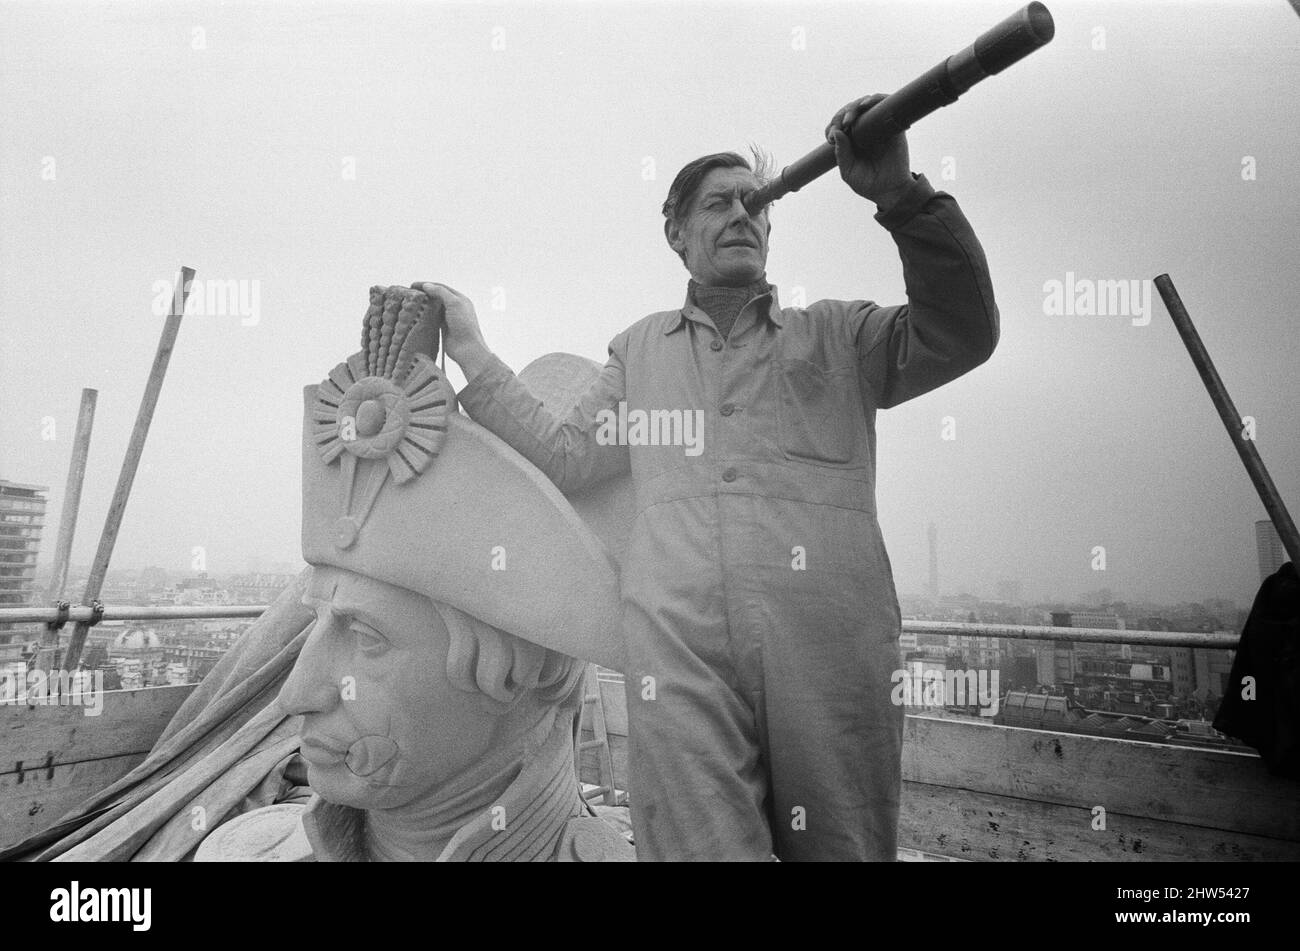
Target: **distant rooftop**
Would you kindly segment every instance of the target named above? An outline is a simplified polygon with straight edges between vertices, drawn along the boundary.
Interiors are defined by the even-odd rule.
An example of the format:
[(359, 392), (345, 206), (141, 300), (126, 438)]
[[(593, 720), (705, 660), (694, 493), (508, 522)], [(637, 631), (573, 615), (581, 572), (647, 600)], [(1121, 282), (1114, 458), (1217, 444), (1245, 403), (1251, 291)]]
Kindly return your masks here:
[(19, 483), (6, 480), (0, 479), (0, 491), (7, 489), (13, 489), (40, 492), (45, 492), (49, 491), (49, 487), (44, 485)]

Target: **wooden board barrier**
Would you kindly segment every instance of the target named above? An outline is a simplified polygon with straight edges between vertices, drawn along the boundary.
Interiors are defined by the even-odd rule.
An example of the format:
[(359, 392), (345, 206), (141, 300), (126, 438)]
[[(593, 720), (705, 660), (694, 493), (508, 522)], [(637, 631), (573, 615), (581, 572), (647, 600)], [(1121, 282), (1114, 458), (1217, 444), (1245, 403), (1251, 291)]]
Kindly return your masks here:
[[(976, 719), (909, 716), (905, 720), (899, 845), (927, 853), (982, 861), (1097, 861), (1300, 860), (1300, 783), (1271, 776), (1258, 756), (1236, 752), (1007, 727)], [(621, 683), (612, 680), (601, 683), (616, 783), (621, 789), (627, 786), (626, 704)], [(584, 780), (594, 775), (595, 758), (585, 755), (580, 763)]]
[(98, 715), (88, 716), (93, 707), (0, 704), (0, 847), (7, 846), (50, 825), (141, 763), (195, 685), (179, 685), (133, 690), (106, 691), (102, 695), (102, 709)]

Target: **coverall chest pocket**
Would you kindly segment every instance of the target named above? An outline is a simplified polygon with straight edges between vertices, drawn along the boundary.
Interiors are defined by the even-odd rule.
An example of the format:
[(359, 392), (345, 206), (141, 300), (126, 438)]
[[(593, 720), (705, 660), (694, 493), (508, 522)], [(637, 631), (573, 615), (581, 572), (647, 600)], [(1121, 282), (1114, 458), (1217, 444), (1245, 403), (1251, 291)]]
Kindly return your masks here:
[(856, 365), (828, 370), (804, 359), (778, 360), (778, 437), (780, 450), (789, 458), (822, 466), (851, 467), (862, 465), (862, 451), (859, 442), (863, 411), (859, 395)]

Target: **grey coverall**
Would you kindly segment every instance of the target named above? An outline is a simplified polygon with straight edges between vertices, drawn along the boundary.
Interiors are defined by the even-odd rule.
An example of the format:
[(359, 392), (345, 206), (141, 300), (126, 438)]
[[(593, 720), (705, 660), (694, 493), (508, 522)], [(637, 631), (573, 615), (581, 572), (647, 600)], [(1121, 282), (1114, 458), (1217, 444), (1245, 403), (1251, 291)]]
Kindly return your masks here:
[[(902, 200), (875, 219), (892, 233), (902, 259), (908, 304), (882, 307), (868, 301), (819, 301), (805, 308), (780, 308), (774, 290), (747, 303), (724, 341), (707, 314), (694, 305), (650, 315), (613, 338), (604, 370), (568, 416), (556, 419), (496, 357), (459, 395), (465, 411), (537, 465), (565, 492), (631, 469), (637, 514), (622, 574), (632, 813), (638, 859), (648, 860), (894, 860), (896, 856), (903, 709), (891, 702), (892, 674), (899, 666), (900, 612), (875, 508), (875, 412), (929, 391), (987, 360), (999, 339), (998, 315), (983, 250), (955, 201), (918, 175)], [(703, 452), (690, 456), (681, 445), (609, 445), (597, 439), (602, 410), (616, 411), (621, 400), (634, 410), (703, 410)]]

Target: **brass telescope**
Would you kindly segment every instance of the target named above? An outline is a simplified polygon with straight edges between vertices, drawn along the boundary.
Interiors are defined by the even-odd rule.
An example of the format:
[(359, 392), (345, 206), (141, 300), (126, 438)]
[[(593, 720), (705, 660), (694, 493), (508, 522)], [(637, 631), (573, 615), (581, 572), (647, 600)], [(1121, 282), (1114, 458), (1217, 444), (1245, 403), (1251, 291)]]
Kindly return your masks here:
[[(983, 34), (970, 46), (948, 58), (881, 101), (858, 117), (848, 132), (856, 150), (868, 155), (874, 146), (906, 130), (918, 120), (951, 103), (980, 81), (1001, 71), (1048, 43), (1054, 37), (1054, 22), (1048, 9), (1041, 2), (1032, 2)], [(773, 181), (749, 194), (742, 202), (752, 216), (766, 205), (803, 186), (837, 166), (833, 144), (826, 142), (783, 170)]]

